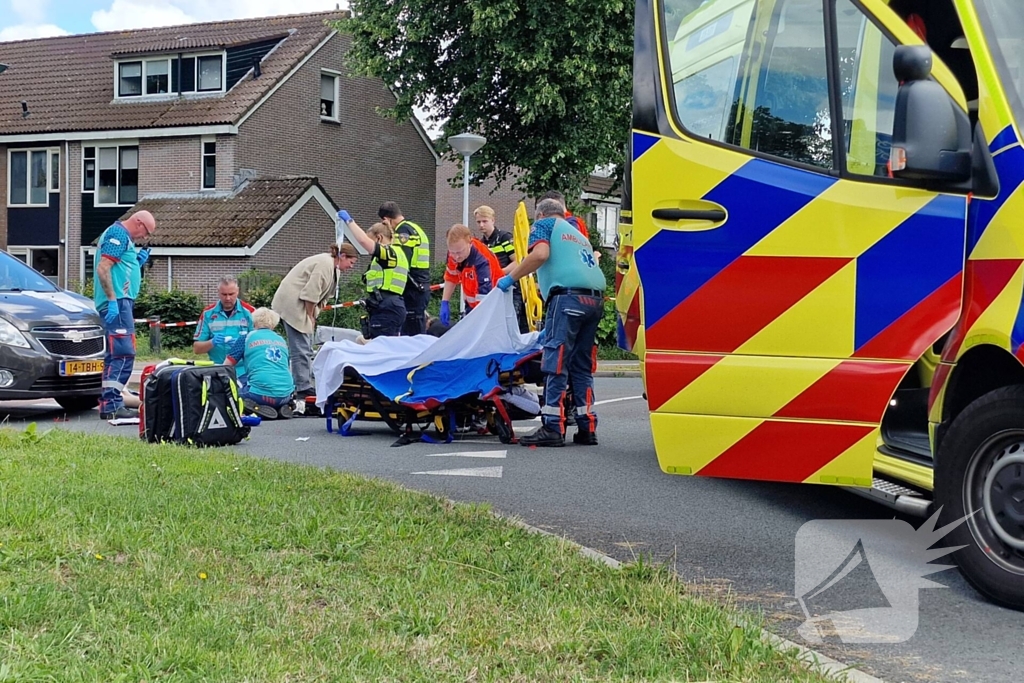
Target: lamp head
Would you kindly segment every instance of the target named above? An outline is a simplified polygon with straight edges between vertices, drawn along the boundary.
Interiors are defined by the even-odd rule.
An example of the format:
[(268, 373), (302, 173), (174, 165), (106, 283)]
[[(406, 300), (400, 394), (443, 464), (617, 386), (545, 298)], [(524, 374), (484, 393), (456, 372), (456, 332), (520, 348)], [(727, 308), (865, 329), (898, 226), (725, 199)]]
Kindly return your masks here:
[(450, 137), (446, 140), (452, 148), (463, 156), (470, 156), (475, 153), (484, 146), (486, 142), (486, 138), (482, 136), (470, 133), (464, 133)]

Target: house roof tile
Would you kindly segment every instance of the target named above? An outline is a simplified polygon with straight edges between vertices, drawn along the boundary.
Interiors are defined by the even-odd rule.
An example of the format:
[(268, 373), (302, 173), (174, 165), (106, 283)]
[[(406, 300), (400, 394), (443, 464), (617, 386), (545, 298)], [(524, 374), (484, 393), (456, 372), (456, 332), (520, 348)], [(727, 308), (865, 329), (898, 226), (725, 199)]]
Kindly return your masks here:
[[(233, 124), (263, 97), (274, 85), (331, 32), (325, 22), (345, 17), (347, 12), (335, 11), (309, 14), (229, 21), (142, 30), (88, 34), (0, 43), (0, 62), (9, 68), (0, 75), (0, 90), (6, 94), (0, 101), (0, 135), (75, 132), (203, 125)], [(185, 49), (200, 49), (265, 40), (275, 36), (288, 36), (261, 62), (261, 77), (255, 80), (250, 72), (225, 95), (120, 101), (114, 99), (114, 55)], [(21, 100), (26, 101), (30, 116), (22, 117)]]
[(318, 184), (316, 178), (309, 176), (289, 176), (285, 177), (260, 177), (250, 180), (233, 193), (216, 193), (167, 195), (151, 195), (140, 200), (123, 218), (142, 209), (151, 211), (157, 223), (157, 230), (149, 240), (148, 246), (167, 247), (246, 247), (254, 244), (312, 187)]

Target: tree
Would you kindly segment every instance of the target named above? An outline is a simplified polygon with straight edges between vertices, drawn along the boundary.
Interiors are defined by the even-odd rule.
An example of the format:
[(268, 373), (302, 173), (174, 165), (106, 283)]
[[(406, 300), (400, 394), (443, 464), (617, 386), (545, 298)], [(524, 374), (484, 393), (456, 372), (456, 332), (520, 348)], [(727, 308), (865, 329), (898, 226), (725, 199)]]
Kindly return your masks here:
[(352, 18), (339, 22), (336, 27), (354, 38), (348, 58), (352, 74), (378, 77), (390, 84), (398, 99), (395, 107), (382, 113), (398, 120), (408, 120), (416, 106), (432, 113), (431, 124), (443, 124), (443, 137), (469, 131), (487, 136), (487, 144), (479, 154), (478, 180), (490, 177), (501, 183), (519, 168), (522, 172), (513, 187), (534, 197), (551, 188), (575, 197), (595, 167), (621, 163), (629, 130), (632, 69), (632, 3), (615, 0), (351, 0)]

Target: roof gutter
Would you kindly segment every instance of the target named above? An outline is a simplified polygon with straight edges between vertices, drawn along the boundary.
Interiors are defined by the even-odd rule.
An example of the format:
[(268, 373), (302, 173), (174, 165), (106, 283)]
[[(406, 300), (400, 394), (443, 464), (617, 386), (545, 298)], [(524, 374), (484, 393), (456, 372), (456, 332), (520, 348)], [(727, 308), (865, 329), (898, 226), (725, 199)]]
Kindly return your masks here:
[(40, 133), (0, 134), (0, 144), (30, 143), (60, 141), (110, 140), (128, 138), (132, 139), (177, 137), (203, 135), (238, 135), (238, 125), (226, 124), (213, 125), (166, 127), (131, 129), (88, 131), (74, 131), (51, 133)]

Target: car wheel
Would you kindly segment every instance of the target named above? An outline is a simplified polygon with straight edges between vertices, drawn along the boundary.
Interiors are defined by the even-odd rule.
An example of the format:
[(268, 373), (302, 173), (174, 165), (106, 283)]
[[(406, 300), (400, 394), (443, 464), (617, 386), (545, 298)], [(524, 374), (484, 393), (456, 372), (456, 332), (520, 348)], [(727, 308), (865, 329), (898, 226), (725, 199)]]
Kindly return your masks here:
[(965, 578), (980, 592), (995, 602), (1016, 609), (1024, 609), (1024, 385), (998, 389), (976, 400), (954, 419), (938, 452), (935, 483), (936, 503), (942, 506), (943, 524), (967, 518), (945, 537), (949, 546), (965, 545), (953, 555)]
[(68, 397), (56, 398), (57, 403), (68, 412), (77, 412), (90, 410), (96, 407), (99, 402), (99, 396), (88, 396), (84, 397)]

